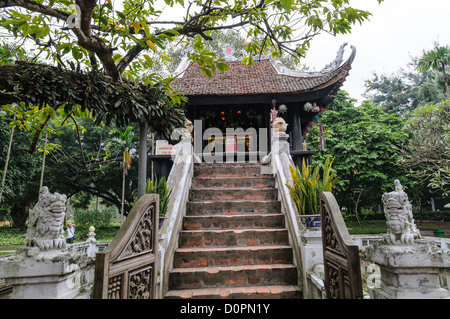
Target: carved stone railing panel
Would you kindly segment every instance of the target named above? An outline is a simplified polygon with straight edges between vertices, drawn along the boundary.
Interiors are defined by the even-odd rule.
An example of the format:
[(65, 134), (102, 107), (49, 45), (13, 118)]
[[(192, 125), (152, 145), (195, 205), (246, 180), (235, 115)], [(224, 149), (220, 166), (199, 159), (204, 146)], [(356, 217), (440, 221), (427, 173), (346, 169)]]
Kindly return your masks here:
[(338, 205), (332, 193), (328, 192), (320, 192), (320, 203), (322, 235), (324, 263), (325, 286), (327, 299), (359, 299), (363, 298), (362, 285), (358, 245), (354, 243), (349, 234)]
[(113, 240), (106, 249), (96, 254), (95, 276), (93, 297), (96, 299), (154, 299), (156, 295), (156, 289), (158, 238), (159, 195), (155, 194), (146, 194), (140, 198), (134, 206), (121, 228)]

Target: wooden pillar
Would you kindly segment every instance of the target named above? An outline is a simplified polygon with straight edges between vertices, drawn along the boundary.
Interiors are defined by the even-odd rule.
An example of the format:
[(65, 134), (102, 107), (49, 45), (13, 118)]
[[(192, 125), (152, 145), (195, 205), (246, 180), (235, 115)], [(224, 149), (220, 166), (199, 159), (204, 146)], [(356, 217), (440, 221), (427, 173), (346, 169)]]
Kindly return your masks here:
[(291, 127), (290, 134), (290, 138), (292, 145), (292, 155), (294, 163), (300, 167), (302, 162), (302, 156), (297, 155), (295, 151), (303, 151), (303, 143), (301, 123), (300, 110), (300, 104), (292, 106), (287, 110), (290, 114), (289, 118)]

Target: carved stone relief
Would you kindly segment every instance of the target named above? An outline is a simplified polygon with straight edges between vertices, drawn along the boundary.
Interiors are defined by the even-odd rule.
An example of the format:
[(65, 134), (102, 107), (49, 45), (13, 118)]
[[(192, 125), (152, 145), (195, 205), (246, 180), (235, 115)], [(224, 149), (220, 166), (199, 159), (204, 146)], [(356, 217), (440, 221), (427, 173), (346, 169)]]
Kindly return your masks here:
[(154, 247), (152, 230), (155, 211), (155, 205), (151, 205), (143, 215), (140, 221), (138, 226), (135, 231), (128, 244), (118, 259), (119, 260), (125, 259), (133, 256), (147, 252), (149, 253), (153, 252)]

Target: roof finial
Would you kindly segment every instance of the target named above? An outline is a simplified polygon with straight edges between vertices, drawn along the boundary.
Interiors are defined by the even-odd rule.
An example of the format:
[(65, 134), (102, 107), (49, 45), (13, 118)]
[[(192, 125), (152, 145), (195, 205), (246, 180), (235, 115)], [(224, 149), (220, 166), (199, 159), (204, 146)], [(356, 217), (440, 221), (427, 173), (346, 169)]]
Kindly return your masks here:
[(349, 43), (345, 42), (340, 46), (340, 47), (337, 53), (336, 57), (331, 63), (326, 65), (321, 71), (323, 73), (329, 72), (339, 67), (342, 62), (342, 60), (344, 52), (345, 46)]

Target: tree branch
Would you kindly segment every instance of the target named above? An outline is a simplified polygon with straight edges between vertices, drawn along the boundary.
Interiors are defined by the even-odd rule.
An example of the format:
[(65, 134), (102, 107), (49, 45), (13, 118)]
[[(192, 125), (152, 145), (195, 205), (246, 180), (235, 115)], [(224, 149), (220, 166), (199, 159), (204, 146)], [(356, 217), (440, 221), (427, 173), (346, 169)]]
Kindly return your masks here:
[(70, 14), (67, 13), (54, 8), (45, 6), (35, 1), (31, 0), (0, 0), (0, 8), (15, 7), (15, 6), (22, 7), (28, 10), (44, 14), (56, 18), (60, 20), (66, 21)]
[(76, 0), (76, 4), (80, 7), (81, 12), (80, 19), (80, 28), (83, 32), (86, 37), (91, 37), (91, 26), (92, 14), (97, 1), (94, 0)]

